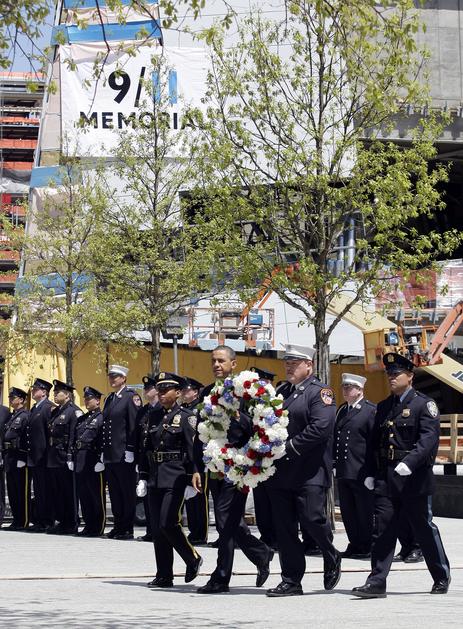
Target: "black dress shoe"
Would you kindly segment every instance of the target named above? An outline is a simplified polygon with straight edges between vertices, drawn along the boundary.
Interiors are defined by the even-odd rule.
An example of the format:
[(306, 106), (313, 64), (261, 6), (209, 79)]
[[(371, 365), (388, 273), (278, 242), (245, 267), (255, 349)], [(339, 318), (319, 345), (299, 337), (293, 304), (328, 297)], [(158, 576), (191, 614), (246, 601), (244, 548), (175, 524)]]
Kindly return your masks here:
[(316, 547), (306, 547), (305, 546), (304, 551), (305, 556), (321, 556), (322, 554), (322, 552), (320, 548)]
[(270, 549), (269, 551), (266, 562), (256, 567), (257, 568), (256, 587), (260, 587), (264, 585), (268, 578), (270, 574), (270, 564), (274, 556), (274, 552)]
[(136, 541), (150, 542), (154, 541), (151, 535), (146, 534), (142, 536), (138, 536), (136, 539)]
[(120, 533), (115, 529), (114, 528), (109, 531), (109, 532), (104, 535), (105, 538), (112, 539), (117, 535)]
[(352, 594), (359, 597), (364, 598), (386, 598), (386, 591), (385, 587), (378, 586), (370, 583), (366, 583), (365, 585), (353, 588), (352, 590)]
[(430, 593), (433, 594), (446, 594), (448, 591), (451, 580), (451, 579), (450, 575), (447, 579), (442, 579), (434, 582)]
[(267, 590), (266, 595), (269, 597), (279, 597), (292, 596), (303, 595), (303, 592), (301, 584), (294, 584), (285, 582), (281, 582), (279, 585), (274, 588)]
[(198, 556), (195, 560), (193, 564), (188, 565), (186, 568), (185, 576), (184, 578), (186, 584), (194, 580), (198, 576), (200, 567), (202, 565), (203, 561), (202, 557)]
[(46, 533), (49, 534), (63, 534), (61, 533), (62, 529), (62, 526), (58, 524), (57, 525), (51, 526), (47, 528)]
[(325, 590), (331, 590), (338, 584), (341, 574), (341, 554), (336, 550), (336, 558), (334, 564), (331, 564), (324, 568), (324, 586)]
[(416, 563), (423, 562), (424, 558), (421, 549), (414, 549), (402, 560), (406, 563)]
[(353, 559), (362, 560), (369, 559), (371, 558), (371, 554), (370, 552), (366, 552), (364, 553), (353, 553), (350, 557)]
[(197, 593), (206, 594), (213, 594), (229, 592), (229, 587), (227, 584), (223, 584), (211, 581), (208, 581), (204, 586), (200, 587), (196, 590)]
[(216, 540), (212, 542), (208, 542), (207, 545), (209, 547), (214, 548), (218, 548), (218, 537)]
[(33, 533), (43, 533), (47, 531), (48, 527), (43, 525), (35, 524), (34, 525), (28, 528), (27, 531)]
[(401, 553), (403, 552), (400, 552), (393, 556), (393, 562), (405, 561), (404, 560), (405, 556)]
[(207, 539), (197, 539), (188, 537), (188, 540), (191, 545), (196, 546), (208, 546), (208, 544)]
[(118, 540), (133, 540), (134, 536), (133, 533), (129, 532), (125, 532), (123, 533), (119, 533), (113, 536), (113, 539)]
[(161, 577), (155, 577), (153, 580), (148, 583), (147, 582), (147, 587), (150, 588), (168, 588), (173, 587), (173, 580), (169, 578)]
[(341, 557), (344, 558), (352, 558), (352, 556), (355, 552), (355, 549), (350, 547), (350, 545), (348, 545), (345, 551), (341, 552)]

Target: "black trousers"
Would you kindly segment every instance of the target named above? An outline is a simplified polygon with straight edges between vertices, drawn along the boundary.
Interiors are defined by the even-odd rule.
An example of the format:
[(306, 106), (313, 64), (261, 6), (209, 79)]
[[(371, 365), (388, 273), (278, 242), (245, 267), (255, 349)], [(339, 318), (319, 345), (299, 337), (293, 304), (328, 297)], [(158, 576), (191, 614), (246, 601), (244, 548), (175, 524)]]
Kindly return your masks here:
[(25, 466), (21, 468), (11, 467), (6, 473), (6, 480), (9, 502), (13, 518), (13, 525), (23, 528), (27, 527), (29, 524), (31, 496), (30, 488), (31, 486), (29, 468)]
[(306, 485), (299, 488), (291, 489), (269, 488), (274, 523), (277, 536), (277, 541), (283, 581), (294, 584), (300, 584), (305, 573), (306, 563), (304, 551), (304, 544), (298, 536), (298, 524), (310, 535), (322, 552), (326, 566), (335, 564), (337, 553), (332, 543), (332, 534), (331, 527), (326, 514), (326, 488), (315, 485)]
[(67, 467), (48, 468), (48, 476), (50, 483), (54, 517), (63, 528), (69, 529), (76, 528), (78, 523), (77, 516), (78, 509), (74, 474)]
[(375, 520), (372, 549), (372, 570), (366, 582), (382, 587), (386, 587), (386, 581), (391, 565), (398, 536), (401, 518), (405, 517), (409, 522), (423, 553), (429, 571), (434, 581), (448, 578), (450, 574), (450, 567), (437, 526), (433, 523), (432, 496), (408, 496), (391, 498), (387, 496), (375, 495)]
[(361, 553), (369, 553), (371, 548), (373, 528), (374, 497), (373, 492), (369, 490), (364, 486), (363, 481), (351, 479), (342, 479), (337, 479), (338, 487), (339, 502), (341, 514), (349, 542), (349, 546), (352, 552)]
[(105, 482), (103, 472), (95, 472), (93, 468), (85, 469), (80, 472), (76, 473), (76, 480), (77, 494), (81, 505), (82, 515), (85, 525), (85, 531), (94, 535), (101, 535), (104, 533), (106, 516), (106, 507)]
[(203, 488), (203, 492), (199, 493), (185, 502), (188, 526), (190, 533), (189, 537), (193, 540), (207, 541), (208, 535), (209, 517), (208, 490), (208, 474), (200, 476)]
[(181, 524), (181, 515), (184, 499), (184, 487), (163, 489), (148, 488), (149, 513), (151, 520), (151, 529), (153, 537), (157, 571), (155, 576), (173, 580), (173, 575), (174, 548), (188, 566), (197, 559), (198, 554), (185, 536)]
[(118, 534), (127, 533), (133, 533), (133, 529), (136, 507), (136, 478), (135, 463), (129, 463), (121, 462), (119, 463), (106, 463), (105, 470), (114, 521), (114, 529)]
[(53, 525), (54, 521), (53, 504), (52, 500), (49, 476), (49, 469), (42, 465), (36, 466), (30, 468), (34, 493), (34, 507), (33, 520), (35, 524), (44, 527)]
[(254, 565), (259, 566), (266, 562), (270, 551), (266, 544), (252, 535), (243, 518), (244, 514), (247, 495), (237, 489), (231, 484), (222, 480), (215, 482), (212, 491), (215, 508), (216, 526), (219, 533), (217, 565), (211, 576), (210, 581), (228, 585), (232, 572), (235, 540), (245, 555)]
[(265, 482), (259, 484), (253, 490), (253, 494), (255, 513), (256, 524), (261, 536), (261, 540), (265, 542), (268, 546), (272, 546), (276, 545), (276, 534), (273, 522), (272, 512), (270, 498)]
[(404, 511), (399, 523), (398, 540), (401, 545), (400, 553), (404, 558), (408, 555), (414, 550), (416, 550), (420, 548), (408, 519), (407, 520)]
[(4, 518), (6, 505), (5, 504), (5, 474), (3, 466), (1, 467), (0, 468), (0, 527), (2, 523)]

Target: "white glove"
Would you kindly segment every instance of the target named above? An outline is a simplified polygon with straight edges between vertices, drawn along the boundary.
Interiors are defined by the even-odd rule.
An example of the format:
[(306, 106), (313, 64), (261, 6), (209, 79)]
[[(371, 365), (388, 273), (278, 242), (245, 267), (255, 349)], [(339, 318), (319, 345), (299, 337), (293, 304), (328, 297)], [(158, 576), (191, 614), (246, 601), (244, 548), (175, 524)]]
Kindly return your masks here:
[(95, 464), (94, 469), (95, 472), (102, 472), (105, 468), (105, 464), (99, 461)]
[(68, 461), (67, 464), (68, 469), (72, 472), (73, 470), (74, 472), (74, 463), (72, 461)]
[(334, 478), (335, 476), (336, 478), (336, 468), (333, 468), (332, 473)]
[(139, 481), (136, 488), (136, 495), (141, 498), (146, 496), (147, 494), (147, 481), (143, 480), (139, 480)]
[(375, 482), (374, 481), (374, 477), (366, 477), (364, 481), (364, 486), (370, 491), (374, 489)]
[(124, 458), (126, 463), (133, 463), (134, 461), (134, 453), (129, 451), (125, 451), (125, 453)]
[(21, 460), (18, 460), (17, 463), (17, 468), (22, 468), (26, 466), (26, 462)]
[(394, 471), (401, 476), (408, 476), (412, 474), (412, 472), (408, 466), (405, 463), (401, 462), (395, 467)]
[(198, 495), (198, 493), (191, 485), (187, 485), (184, 492), (184, 497), (185, 501), (186, 501)]

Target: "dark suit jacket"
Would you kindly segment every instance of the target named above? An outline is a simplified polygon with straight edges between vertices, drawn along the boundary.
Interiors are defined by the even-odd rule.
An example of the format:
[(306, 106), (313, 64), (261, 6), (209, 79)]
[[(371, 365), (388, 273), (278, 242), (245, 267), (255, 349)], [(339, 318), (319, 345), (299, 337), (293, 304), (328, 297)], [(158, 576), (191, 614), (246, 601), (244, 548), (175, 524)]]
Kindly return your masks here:
[(334, 464), (336, 468), (336, 478), (341, 479), (357, 480), (362, 483), (366, 477), (366, 464), (367, 452), (371, 447), (371, 442), (375, 417), (376, 405), (363, 398), (348, 411), (348, 404), (344, 403), (339, 407), (336, 417), (334, 440)]
[[(440, 416), (435, 402), (430, 398), (416, 391), (412, 388), (401, 403), (395, 404), (393, 395), (379, 403), (376, 413), (372, 449), (373, 456), (369, 458), (369, 476), (374, 476), (376, 481), (375, 492), (381, 495), (430, 495), (434, 489), (434, 478), (432, 469), (438, 449), (440, 430)], [(407, 453), (401, 459), (413, 473), (408, 476), (400, 476), (394, 470), (400, 460), (389, 461), (381, 453), (388, 450), (390, 446)]]
[(29, 418), (26, 427), (26, 437), (27, 463), (30, 467), (46, 465), (48, 440), (47, 437), (48, 424), (54, 406), (50, 400), (46, 398), (41, 402), (39, 406), (34, 405), (30, 411)]
[(138, 407), (133, 402), (134, 391), (130, 390), (125, 387), (119, 394), (112, 393), (106, 398), (103, 410), (103, 445), (104, 459), (105, 463), (117, 463), (124, 462), (125, 451), (135, 452), (137, 448), (137, 417)]
[(82, 412), (73, 402), (65, 402), (67, 403), (53, 409), (48, 424), (48, 432), (49, 446), (47, 450), (47, 467), (52, 468), (66, 467), (68, 461), (72, 461), (72, 448), (75, 436), (75, 429), (78, 418), (82, 416)]
[(95, 464), (100, 461), (102, 450), (102, 438), (103, 416), (99, 408), (94, 411), (85, 413), (80, 419), (75, 430), (75, 439), (73, 445), (74, 472), (79, 473), (85, 471), (94, 471)]
[(5, 469), (6, 473), (16, 470), (18, 460), (26, 461), (27, 453), (25, 450), (25, 432), (28, 419), (30, 412), (23, 408), (12, 412), (10, 418), (5, 425), (4, 430), (4, 438), (3, 445), (11, 444), (12, 447), (4, 450), (3, 455), (5, 463)]
[(295, 386), (295, 390), (291, 392), (292, 387), (289, 383), (285, 383), (278, 389), (278, 393), (282, 393), (285, 400), (283, 407), (289, 411), (288, 438), (286, 444), (286, 454), (283, 458), (276, 461), (276, 472), (267, 482), (269, 488), (296, 488), (306, 484), (327, 487), (331, 485), (333, 435), (335, 420), (336, 409), (332, 390), (313, 376), (311, 376), (304, 381)]

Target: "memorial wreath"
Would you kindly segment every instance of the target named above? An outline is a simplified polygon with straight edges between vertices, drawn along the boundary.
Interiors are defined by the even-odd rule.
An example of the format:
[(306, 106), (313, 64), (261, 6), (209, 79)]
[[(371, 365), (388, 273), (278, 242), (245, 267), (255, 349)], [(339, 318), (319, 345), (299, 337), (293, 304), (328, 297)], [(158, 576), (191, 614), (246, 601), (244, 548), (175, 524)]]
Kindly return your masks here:
[[(277, 395), (273, 386), (265, 380), (260, 379), (257, 373), (252, 371), (244, 371), (235, 376), (229, 376), (223, 381), (217, 381), (209, 396), (205, 398), (200, 413), (203, 420), (198, 425), (199, 437), (204, 444), (203, 459), (207, 469), (217, 477), (224, 478), (245, 492), (271, 477), (275, 471), (274, 462), (284, 455), (287, 436), (288, 412), (283, 409), (283, 399), (281, 395)], [(237, 421), (237, 415), (241, 410), (250, 416), (253, 424), (253, 434), (244, 446), (239, 448), (230, 446), (227, 442), (227, 433), (232, 421)]]

